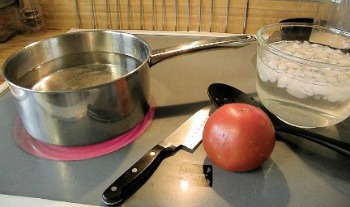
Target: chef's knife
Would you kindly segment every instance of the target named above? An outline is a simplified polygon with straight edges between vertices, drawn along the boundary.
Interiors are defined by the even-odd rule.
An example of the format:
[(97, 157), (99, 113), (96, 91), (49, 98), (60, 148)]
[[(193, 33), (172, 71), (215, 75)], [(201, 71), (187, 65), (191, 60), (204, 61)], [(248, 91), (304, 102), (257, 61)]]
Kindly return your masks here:
[(175, 152), (181, 147), (185, 147), (192, 151), (197, 146), (202, 139), (202, 134), (205, 123), (209, 116), (210, 111), (210, 107), (208, 106), (198, 111), (170, 135), (151, 149), (139, 160), (107, 188), (104, 192), (102, 196), (104, 203), (108, 205), (115, 205), (120, 204), (130, 196), (151, 176), (163, 159)]

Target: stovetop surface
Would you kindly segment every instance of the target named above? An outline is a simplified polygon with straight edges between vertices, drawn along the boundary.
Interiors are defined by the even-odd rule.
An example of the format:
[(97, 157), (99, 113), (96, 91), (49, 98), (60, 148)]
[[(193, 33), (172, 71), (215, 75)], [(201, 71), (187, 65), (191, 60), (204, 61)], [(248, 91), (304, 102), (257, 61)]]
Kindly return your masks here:
[[(148, 150), (165, 138), (200, 108), (211, 104), (207, 96), (207, 87), (214, 82), (222, 82), (235, 86), (248, 93), (255, 94), (255, 72), (256, 44), (241, 48), (228, 48), (206, 51), (180, 56), (160, 63), (151, 68), (151, 92), (156, 104), (154, 118), (150, 126), (137, 140), (115, 152), (96, 158), (77, 161), (56, 161), (39, 158), (24, 152), (14, 141), (13, 125), (17, 115), (15, 101), (9, 91), (0, 96), (0, 109), (1, 113), (0, 124), (0, 163), (1, 167), (0, 180), (0, 194), (23, 196), (94, 205), (103, 205), (101, 197), (103, 191)], [(150, 179), (131, 197), (123, 204), (127, 206), (348, 206), (350, 202), (350, 160), (332, 151), (310, 142), (285, 136), (286, 140), (278, 141), (270, 158), (258, 169), (245, 173), (235, 173), (223, 171), (216, 167), (207, 159), (202, 144), (192, 153), (181, 150), (174, 155), (165, 159)], [(198, 36), (167, 36), (139, 35), (149, 43), (152, 49), (161, 48), (195, 40)], [(347, 120), (339, 125), (323, 129), (319, 132), (350, 142), (348, 130), (350, 125), (350, 121)], [(203, 166), (212, 166), (212, 187), (203, 183)]]

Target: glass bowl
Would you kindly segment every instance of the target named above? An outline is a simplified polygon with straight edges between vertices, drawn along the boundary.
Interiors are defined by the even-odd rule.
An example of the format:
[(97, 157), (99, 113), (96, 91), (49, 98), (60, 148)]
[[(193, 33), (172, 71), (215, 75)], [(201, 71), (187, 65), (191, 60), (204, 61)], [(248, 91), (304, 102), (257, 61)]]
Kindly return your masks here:
[(278, 23), (262, 27), (257, 33), (258, 46), (257, 51), (257, 69), (258, 73), (256, 85), (258, 95), (263, 105), (270, 111), (283, 121), (292, 125), (305, 128), (323, 127), (333, 125), (346, 119), (350, 114), (350, 34), (346, 32), (330, 27), (301, 23)]

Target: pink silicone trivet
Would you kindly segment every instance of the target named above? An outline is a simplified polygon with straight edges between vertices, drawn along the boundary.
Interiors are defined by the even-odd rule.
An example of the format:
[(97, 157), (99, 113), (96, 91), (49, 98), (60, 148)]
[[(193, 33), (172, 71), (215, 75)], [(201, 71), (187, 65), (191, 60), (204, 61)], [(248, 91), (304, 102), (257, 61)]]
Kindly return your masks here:
[(14, 138), (17, 144), (25, 151), (35, 156), (46, 159), (53, 160), (67, 161), (80, 160), (88, 159), (98, 157), (115, 151), (123, 147), (136, 140), (148, 127), (152, 121), (154, 114), (154, 107), (151, 107), (143, 120), (131, 130), (119, 136), (109, 140), (95, 144), (85, 146), (71, 147), (67, 147), (48, 144), (40, 141), (34, 138), (25, 130), (21, 120), (18, 116), (15, 118), (13, 130), (14, 134)]

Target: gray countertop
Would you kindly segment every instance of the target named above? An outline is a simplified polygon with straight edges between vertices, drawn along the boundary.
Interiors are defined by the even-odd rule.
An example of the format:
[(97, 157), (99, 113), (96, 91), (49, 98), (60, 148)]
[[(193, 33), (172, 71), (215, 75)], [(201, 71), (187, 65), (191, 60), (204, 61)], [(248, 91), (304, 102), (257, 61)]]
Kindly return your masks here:
[[(117, 151), (97, 158), (78, 161), (55, 161), (42, 159), (26, 153), (17, 146), (13, 138), (13, 123), (17, 113), (14, 99), (9, 91), (0, 96), (0, 136), (1, 140), (0, 149), (0, 194), (22, 196), (93, 205), (103, 205), (101, 195), (104, 190), (147, 151), (170, 134), (196, 111), (210, 103), (206, 93), (207, 87), (214, 82), (221, 82), (233, 85), (248, 93), (255, 94), (255, 68), (256, 44), (241, 48), (229, 48), (199, 52), (170, 59), (160, 63), (151, 68), (151, 92), (156, 104), (154, 120), (146, 131), (136, 141)], [(258, 169), (245, 173), (227, 172), (212, 166), (212, 187), (203, 183), (203, 166), (210, 166), (213, 164), (207, 159), (202, 144), (192, 153), (181, 150), (174, 155), (165, 159), (150, 179), (122, 205), (129, 206), (350, 206), (350, 160), (332, 151), (313, 143), (290, 136), (284, 136), (285, 139), (277, 141), (271, 157)], [(198, 36), (164, 36), (140, 35), (150, 44), (152, 49), (165, 47), (197, 39)], [(350, 121), (347, 120), (341, 124), (320, 130), (321, 132), (350, 142), (347, 131)]]

